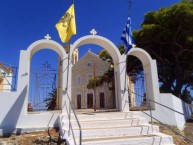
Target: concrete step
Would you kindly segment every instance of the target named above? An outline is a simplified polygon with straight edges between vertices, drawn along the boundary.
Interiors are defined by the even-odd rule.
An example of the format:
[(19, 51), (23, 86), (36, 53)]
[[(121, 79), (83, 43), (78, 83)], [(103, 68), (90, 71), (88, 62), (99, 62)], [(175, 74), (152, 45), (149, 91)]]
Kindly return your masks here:
[[(83, 139), (85, 138), (89, 138), (104, 137), (121, 136), (119, 137), (123, 136), (140, 135), (144, 135), (152, 133), (156, 133), (159, 132), (159, 127), (154, 125), (142, 125), (140, 126), (124, 126), (104, 128), (99, 127), (97, 128), (82, 128), (82, 135)], [(79, 138), (79, 133), (80, 133), (78, 129), (76, 130), (74, 130), (75, 137)]]
[[(159, 127), (155, 125), (149, 125), (147, 119), (140, 117), (140, 113), (136, 112), (116, 112), (100, 113), (102, 112), (96, 113), (85, 113), (87, 112), (81, 113), (80, 112), (77, 116), (81, 125), (82, 131), (82, 141), (83, 139), (82, 145), (173, 145), (173, 137), (160, 133), (159, 132)], [(70, 145), (75, 145), (72, 135), (67, 137), (65, 133), (69, 128), (67, 127), (68, 123), (68, 117), (61, 114), (60, 119), (60, 128), (64, 131), (60, 134), (65, 138), (69, 138), (67, 139), (70, 143)], [(74, 134), (78, 144), (80, 133), (78, 125), (73, 114), (71, 116), (71, 122)]]
[[(98, 120), (104, 120), (119, 119), (132, 118), (136, 118), (140, 117), (140, 113), (132, 112), (110, 112), (106, 113), (88, 113), (78, 114), (77, 116), (79, 121), (83, 121)], [(68, 120), (68, 116), (64, 115), (63, 116), (62, 122), (63, 121)], [(75, 117), (72, 113), (71, 116), (71, 120), (75, 120)]]
[[(173, 142), (173, 138), (170, 136), (161, 133), (158, 133), (154, 134), (145, 135), (135, 136), (118, 136), (108, 137), (88, 138), (84, 138), (82, 144), (85, 145), (174, 145)], [(78, 144), (78, 139), (77, 142)]]
[[(129, 118), (127, 119), (114, 119), (108, 120), (110, 119), (102, 120), (96, 120), (84, 121), (80, 121), (81, 127), (84, 128), (95, 128), (97, 129), (98, 127), (107, 128), (111, 127), (132, 126), (143, 125), (147, 125), (148, 123), (147, 119), (141, 118)], [(78, 129), (78, 125), (76, 121), (74, 120), (70, 123), (72, 123), (73, 129)], [(68, 121), (63, 122), (66, 123), (68, 123)]]

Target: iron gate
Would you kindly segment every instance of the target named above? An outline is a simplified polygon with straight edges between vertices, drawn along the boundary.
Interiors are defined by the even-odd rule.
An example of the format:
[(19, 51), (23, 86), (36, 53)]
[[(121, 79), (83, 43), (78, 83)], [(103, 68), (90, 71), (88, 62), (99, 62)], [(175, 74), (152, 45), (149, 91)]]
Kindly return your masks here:
[(28, 111), (43, 111), (47, 110), (45, 100), (46, 99), (50, 97), (49, 94), (50, 93), (55, 89), (57, 88), (58, 84), (58, 72), (56, 69), (52, 68), (50, 64), (47, 62), (45, 62), (40, 69), (36, 70), (33, 70), (29, 73), (31, 74), (30, 79), (30, 93), (28, 102)]

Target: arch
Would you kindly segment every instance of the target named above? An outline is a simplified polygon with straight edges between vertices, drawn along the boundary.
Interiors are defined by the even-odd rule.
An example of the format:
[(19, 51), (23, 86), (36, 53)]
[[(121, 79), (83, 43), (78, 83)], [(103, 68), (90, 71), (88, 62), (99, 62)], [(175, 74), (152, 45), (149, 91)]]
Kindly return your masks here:
[(38, 51), (43, 49), (47, 49), (47, 48), (52, 50), (56, 52), (60, 57), (61, 58), (63, 58), (66, 53), (65, 49), (58, 43), (55, 41), (51, 40), (47, 40), (43, 39), (44, 40), (39, 40), (33, 43), (28, 47), (27, 51), (30, 55), (30, 57), (31, 59), (33, 55)]
[(144, 66), (150, 63), (152, 60), (151, 56), (144, 50), (140, 48), (132, 48), (128, 53), (127, 55), (131, 55), (136, 57), (139, 58), (143, 65)]
[(70, 52), (70, 56), (72, 56), (73, 51), (77, 48), (83, 45), (88, 44), (94, 44), (98, 45), (107, 50), (112, 57), (114, 62), (114, 64), (119, 63), (121, 58), (121, 55), (117, 47), (109, 40), (108, 39), (101, 36), (95, 35), (88, 35), (80, 38), (75, 42), (74, 43), (71, 47)]
[[(59, 94), (61, 94), (61, 96), (58, 101), (59, 109), (61, 109), (63, 104), (64, 104), (64, 99), (63, 99), (65, 95), (63, 95), (63, 91), (64, 91), (67, 84), (66, 85), (67, 63), (67, 56), (66, 52), (62, 46), (58, 43), (52, 40), (43, 40), (45, 39), (36, 41), (30, 45), (27, 49), (28, 50), (21, 50), (20, 55), (19, 67), (18, 82), (18, 90), (23, 90), (27, 85), (27, 92), (25, 100), (26, 104), (27, 104), (28, 101), (27, 100), (29, 96), (29, 91), (30, 73), (30, 65), (32, 56), (38, 51), (44, 49), (50, 49), (56, 52), (60, 57), (63, 63), (60, 64), (61, 69), (60, 67), (59, 71), (58, 80), (60, 80), (58, 83), (59, 90)], [(25, 105), (24, 109), (25, 110), (24, 114), (27, 110), (25, 109), (27, 108)]]
[(146, 86), (146, 91), (148, 99), (151, 99), (156, 101), (157, 99), (158, 101), (159, 91), (159, 85), (158, 80), (157, 67), (156, 60), (153, 60), (149, 54), (144, 50), (140, 48), (134, 48), (130, 49), (130, 50), (127, 55), (131, 55), (136, 57), (142, 62), (145, 76)]
[[(125, 56), (122, 56), (119, 51), (117, 47), (109, 40), (108, 39), (101, 36), (95, 35), (88, 35), (80, 38), (76, 41), (74, 43), (71, 47), (70, 52), (70, 57), (72, 57), (72, 54), (75, 49), (83, 45), (88, 44), (93, 44), (101, 46), (103, 48), (108, 51), (112, 58), (114, 63), (115, 81), (116, 87), (115, 85), (116, 107), (119, 111), (128, 111), (129, 106), (128, 103), (128, 94), (127, 90), (124, 89), (125, 85), (124, 81), (125, 69)], [(70, 66), (69, 72), (70, 70), (70, 75), (72, 75), (72, 70)], [(68, 83), (70, 83), (69, 85), (71, 86), (71, 82)], [(70, 76), (69, 76), (70, 78), (72, 77)]]

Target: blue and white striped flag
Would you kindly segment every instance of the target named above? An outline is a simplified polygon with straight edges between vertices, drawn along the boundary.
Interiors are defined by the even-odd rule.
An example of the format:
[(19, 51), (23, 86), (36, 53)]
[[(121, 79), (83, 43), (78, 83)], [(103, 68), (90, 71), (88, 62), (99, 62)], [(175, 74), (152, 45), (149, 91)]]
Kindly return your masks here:
[(122, 34), (121, 36), (121, 40), (123, 40), (125, 47), (125, 52), (123, 53), (127, 54), (130, 49), (131, 49), (133, 44), (134, 44), (134, 41), (132, 37), (131, 28), (131, 20), (129, 16), (128, 19)]

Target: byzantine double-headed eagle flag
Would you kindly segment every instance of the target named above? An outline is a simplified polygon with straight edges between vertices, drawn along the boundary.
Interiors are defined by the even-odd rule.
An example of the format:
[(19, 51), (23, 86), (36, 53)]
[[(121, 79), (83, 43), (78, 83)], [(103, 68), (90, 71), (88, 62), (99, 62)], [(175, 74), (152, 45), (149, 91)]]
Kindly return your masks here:
[(72, 36), (76, 34), (76, 25), (75, 16), (74, 5), (73, 3), (70, 7), (62, 17), (56, 25), (56, 28), (58, 31), (61, 41), (64, 42), (64, 43), (69, 41)]

